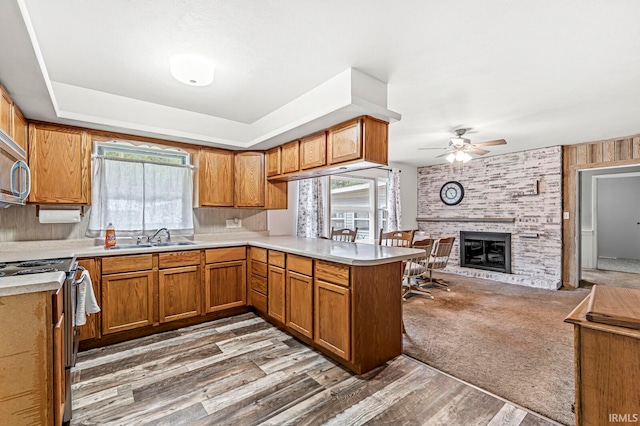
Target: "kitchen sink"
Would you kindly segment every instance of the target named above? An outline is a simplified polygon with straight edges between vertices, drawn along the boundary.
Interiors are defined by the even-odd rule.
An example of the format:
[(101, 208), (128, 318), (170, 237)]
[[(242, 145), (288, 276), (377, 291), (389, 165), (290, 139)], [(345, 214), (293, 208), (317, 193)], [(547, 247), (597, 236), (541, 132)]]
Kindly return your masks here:
[(124, 244), (115, 246), (110, 248), (110, 250), (117, 249), (134, 249), (143, 248), (162, 247), (181, 246), (194, 245), (195, 243), (187, 241), (182, 241), (178, 242), (166, 242), (162, 243), (144, 244)]

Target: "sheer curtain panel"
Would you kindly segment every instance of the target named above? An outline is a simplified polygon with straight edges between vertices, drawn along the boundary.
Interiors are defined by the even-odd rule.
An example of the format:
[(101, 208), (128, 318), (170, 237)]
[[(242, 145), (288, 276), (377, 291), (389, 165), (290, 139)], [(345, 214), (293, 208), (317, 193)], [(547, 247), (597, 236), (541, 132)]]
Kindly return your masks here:
[(297, 236), (318, 238), (323, 235), (325, 226), (324, 222), (325, 196), (325, 178), (311, 178), (298, 181), (299, 194), (298, 199)]
[(387, 203), (388, 214), (387, 227), (386, 232), (396, 231), (401, 229), (401, 207), (400, 184), (400, 170), (396, 168), (389, 169), (388, 178)]

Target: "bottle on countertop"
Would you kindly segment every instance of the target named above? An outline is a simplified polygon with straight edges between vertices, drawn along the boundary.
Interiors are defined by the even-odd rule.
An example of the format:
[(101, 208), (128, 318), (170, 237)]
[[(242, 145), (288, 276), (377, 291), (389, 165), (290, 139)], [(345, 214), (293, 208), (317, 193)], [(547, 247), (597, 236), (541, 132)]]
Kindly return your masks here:
[(115, 246), (116, 244), (116, 236), (115, 229), (112, 223), (110, 222), (107, 227), (105, 237), (105, 248), (110, 248)]

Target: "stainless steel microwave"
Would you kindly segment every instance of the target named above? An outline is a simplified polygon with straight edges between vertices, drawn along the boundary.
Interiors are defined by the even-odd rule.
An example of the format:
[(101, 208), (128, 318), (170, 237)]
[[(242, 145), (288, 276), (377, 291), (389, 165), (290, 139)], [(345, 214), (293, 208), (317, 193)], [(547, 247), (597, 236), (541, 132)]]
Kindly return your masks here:
[(14, 205), (23, 205), (30, 192), (30, 187), (31, 181), (30, 170), (26, 162), (26, 153), (10, 136), (0, 129), (0, 207), (8, 207)]

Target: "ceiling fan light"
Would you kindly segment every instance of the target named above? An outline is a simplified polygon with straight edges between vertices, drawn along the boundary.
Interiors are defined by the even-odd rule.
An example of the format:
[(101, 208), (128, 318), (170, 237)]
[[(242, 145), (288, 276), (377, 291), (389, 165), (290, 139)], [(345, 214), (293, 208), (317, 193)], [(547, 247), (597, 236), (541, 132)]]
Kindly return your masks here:
[(214, 67), (212, 62), (206, 58), (201, 56), (190, 54), (179, 54), (171, 57), (169, 61), (170, 71), (173, 77), (183, 83), (192, 86), (207, 86), (213, 82), (214, 72)]
[(451, 163), (455, 162), (456, 156), (454, 153), (450, 153), (446, 158), (446, 160), (450, 162)]
[(466, 152), (462, 151), (457, 151), (455, 155), (455, 160), (458, 161), (464, 161)]
[(472, 159), (471, 155), (465, 152), (464, 151), (462, 158), (463, 156), (462, 161), (465, 163), (471, 160)]

